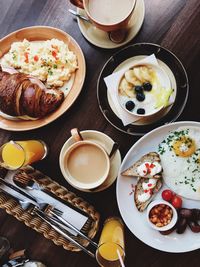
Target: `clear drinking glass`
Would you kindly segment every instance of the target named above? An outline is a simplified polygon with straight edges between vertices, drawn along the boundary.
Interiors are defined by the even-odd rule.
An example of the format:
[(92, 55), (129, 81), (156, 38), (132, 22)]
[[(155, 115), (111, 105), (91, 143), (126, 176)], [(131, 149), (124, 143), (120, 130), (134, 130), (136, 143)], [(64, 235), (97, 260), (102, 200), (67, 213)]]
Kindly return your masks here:
[(96, 252), (96, 259), (100, 266), (105, 267), (117, 267), (121, 266), (119, 258), (118, 253), (120, 254), (122, 259), (124, 259), (125, 255), (124, 238), (124, 226), (120, 218), (115, 217), (111, 217), (106, 220), (104, 224), (99, 243), (98, 248)]
[(10, 141), (6, 143), (0, 147), (0, 165), (5, 168), (11, 170), (15, 170), (19, 168), (40, 160), (46, 157), (46, 156), (48, 152), (47, 146), (43, 141), (39, 140), (28, 140), (24, 141)]

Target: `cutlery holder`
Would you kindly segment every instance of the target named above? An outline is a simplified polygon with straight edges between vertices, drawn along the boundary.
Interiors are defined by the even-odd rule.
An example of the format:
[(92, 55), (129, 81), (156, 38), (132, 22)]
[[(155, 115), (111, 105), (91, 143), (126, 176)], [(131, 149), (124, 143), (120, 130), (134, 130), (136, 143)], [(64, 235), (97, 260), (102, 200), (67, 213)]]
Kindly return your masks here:
[[(99, 221), (100, 217), (98, 212), (88, 203), (53, 180), (39, 171), (29, 166), (27, 166), (18, 170), (15, 175), (19, 177), (26, 177), (28, 176), (35, 180), (42, 185), (53, 194), (62, 201), (64, 201), (70, 205), (71, 207), (79, 210), (85, 213), (89, 217), (82, 229), (82, 232), (90, 238), (94, 237), (98, 229)], [(64, 238), (40, 218), (36, 216), (31, 215), (26, 211), (22, 209), (18, 202), (14, 199), (1, 192), (0, 195), (0, 208), (4, 209), (7, 213), (13, 216), (18, 220), (22, 222), (29, 227), (30, 227), (40, 233), (46, 238), (52, 240), (56, 245), (61, 246), (66, 250), (75, 251), (80, 251), (80, 249), (75, 246), (70, 242)], [(73, 236), (73, 238), (81, 244), (86, 247), (89, 245), (89, 242), (80, 236)]]

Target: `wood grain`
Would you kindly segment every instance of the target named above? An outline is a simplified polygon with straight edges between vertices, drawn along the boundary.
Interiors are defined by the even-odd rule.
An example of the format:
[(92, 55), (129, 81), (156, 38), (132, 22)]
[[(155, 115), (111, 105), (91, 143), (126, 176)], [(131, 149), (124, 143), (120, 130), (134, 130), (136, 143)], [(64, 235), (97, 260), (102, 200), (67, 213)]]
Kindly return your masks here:
[[(59, 167), (58, 160), (60, 149), (70, 135), (70, 128), (77, 127), (81, 130), (92, 129), (104, 132), (120, 144), (120, 149), (123, 157), (138, 138), (125, 135), (108, 124), (101, 113), (97, 103), (96, 92), (96, 85), (98, 76), (105, 62), (117, 49), (109, 50), (97, 48), (86, 41), (79, 31), (77, 23), (67, 10), (74, 7), (66, 0), (1, 0), (0, 17), (0, 38), (20, 28), (35, 25), (47, 25), (60, 28), (71, 35), (79, 44), (85, 54), (87, 66), (87, 73), (83, 90), (74, 105), (68, 111), (55, 121), (42, 128), (26, 132), (8, 132), (0, 129), (0, 144), (11, 138), (17, 140), (35, 138), (42, 139), (50, 145), (50, 155), (42, 162), (35, 164), (37, 168), (51, 177), (56, 177), (57, 181), (95, 206), (102, 216), (102, 222), (106, 217), (119, 214), (116, 199), (115, 184), (105, 191), (97, 194), (82, 193), (69, 186), (62, 176)], [(144, 24), (140, 32), (131, 43), (142, 42), (151, 42), (160, 44), (174, 52), (180, 59), (187, 70), (190, 82), (190, 90), (189, 99), (185, 109), (179, 120), (191, 120), (200, 121), (199, 110), (199, 90), (200, 78), (199, 74), (200, 64), (200, 0), (154, 0), (150, 1), (145, 0), (146, 12)], [(83, 266), (92, 267), (97, 266), (94, 260), (82, 253), (71, 253), (63, 250), (11, 217), (6, 215), (4, 211), (0, 211), (0, 235), (6, 236), (10, 241), (13, 248), (18, 249), (27, 248), (32, 258), (40, 260), (52, 267), (68, 266), (73, 267)], [(199, 250), (181, 254), (169, 254), (152, 249), (133, 236), (127, 227), (125, 231), (126, 241), (126, 266), (155, 267), (165, 266), (178, 267), (199, 267), (200, 257)]]

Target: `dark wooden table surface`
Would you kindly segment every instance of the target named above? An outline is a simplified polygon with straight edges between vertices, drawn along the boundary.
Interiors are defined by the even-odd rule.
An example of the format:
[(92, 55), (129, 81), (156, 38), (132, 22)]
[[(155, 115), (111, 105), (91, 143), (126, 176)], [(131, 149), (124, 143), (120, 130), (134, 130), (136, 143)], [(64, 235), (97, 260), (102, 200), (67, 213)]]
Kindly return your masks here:
[[(15, 30), (25, 26), (40, 25), (47, 25), (60, 28), (75, 38), (84, 52), (87, 64), (87, 73), (85, 83), (81, 94), (71, 109), (54, 122), (40, 129), (27, 132), (8, 132), (0, 129), (0, 143), (4, 142), (11, 138), (16, 140), (28, 138), (44, 139), (50, 146), (51, 152), (47, 159), (35, 166), (48, 175), (55, 177), (60, 183), (84, 198), (96, 207), (101, 215), (101, 224), (106, 217), (113, 215), (119, 215), (116, 199), (115, 184), (104, 192), (95, 194), (81, 193), (70, 187), (64, 179), (59, 168), (58, 159), (60, 150), (63, 144), (69, 137), (71, 128), (77, 127), (81, 130), (92, 129), (104, 132), (120, 144), (123, 157), (138, 138), (123, 134), (111, 126), (103, 117), (97, 104), (96, 89), (97, 78), (105, 62), (116, 50), (106, 50), (95, 47), (86, 41), (80, 32), (77, 23), (67, 11), (71, 6), (67, 0), (0, 0), (0, 38)], [(186, 68), (190, 83), (190, 92), (188, 102), (184, 111), (178, 120), (188, 120), (199, 121), (200, 117), (199, 113), (200, 59), (200, 0), (145, 0), (146, 10), (145, 20), (142, 28), (138, 35), (131, 43), (142, 42), (151, 42), (163, 45), (178, 56)], [(64, 266), (73, 267), (88, 266), (98, 266), (95, 261), (83, 253), (71, 253), (55, 245), (4, 212), (0, 209), (0, 235), (6, 236), (14, 249), (27, 248), (32, 258), (43, 261), (50, 267), (59, 267)], [(156, 267), (163, 266), (200, 267), (200, 250), (181, 254), (171, 254), (158, 251), (149, 247), (133, 236), (127, 227), (125, 231), (126, 243), (126, 266)]]

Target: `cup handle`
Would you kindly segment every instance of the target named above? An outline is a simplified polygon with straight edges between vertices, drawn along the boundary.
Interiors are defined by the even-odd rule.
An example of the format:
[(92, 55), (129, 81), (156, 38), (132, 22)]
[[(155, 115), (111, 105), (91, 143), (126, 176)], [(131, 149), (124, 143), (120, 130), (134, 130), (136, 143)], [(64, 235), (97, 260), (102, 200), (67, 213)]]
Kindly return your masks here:
[(77, 128), (73, 128), (72, 130), (71, 128), (71, 132), (72, 138), (73, 138), (75, 142), (83, 141), (83, 138), (80, 133), (78, 129)]
[(80, 8), (84, 9), (83, 2), (82, 0), (70, 0), (71, 3), (76, 6)]

